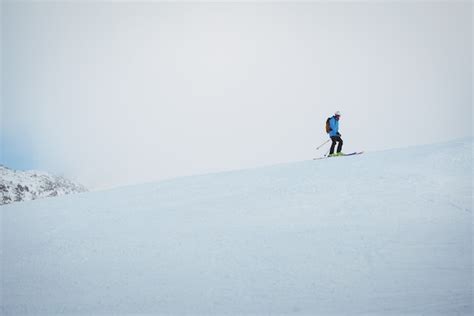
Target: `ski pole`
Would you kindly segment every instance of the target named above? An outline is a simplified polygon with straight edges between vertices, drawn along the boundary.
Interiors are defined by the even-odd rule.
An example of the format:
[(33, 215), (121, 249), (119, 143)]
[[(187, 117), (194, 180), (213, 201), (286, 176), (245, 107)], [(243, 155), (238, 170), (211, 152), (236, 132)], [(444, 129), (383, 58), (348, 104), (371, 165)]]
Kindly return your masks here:
[(330, 149), (328, 149), (324, 155), (324, 157), (327, 157), (329, 153)]
[(330, 141), (329, 139), (322, 144), (315, 149), (318, 150), (323, 146)]

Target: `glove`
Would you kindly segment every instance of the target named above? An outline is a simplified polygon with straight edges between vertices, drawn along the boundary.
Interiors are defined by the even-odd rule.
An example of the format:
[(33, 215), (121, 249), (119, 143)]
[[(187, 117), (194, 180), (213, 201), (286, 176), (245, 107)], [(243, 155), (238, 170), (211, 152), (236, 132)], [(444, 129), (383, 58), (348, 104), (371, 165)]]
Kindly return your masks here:
[(337, 136), (340, 136), (338, 137), (343, 136), (338, 132), (337, 132)]

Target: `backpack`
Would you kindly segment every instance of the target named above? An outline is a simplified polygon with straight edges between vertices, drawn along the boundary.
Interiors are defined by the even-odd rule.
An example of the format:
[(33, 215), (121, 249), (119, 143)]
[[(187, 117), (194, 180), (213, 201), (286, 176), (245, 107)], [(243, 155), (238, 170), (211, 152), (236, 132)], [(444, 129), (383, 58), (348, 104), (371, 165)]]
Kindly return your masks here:
[(328, 117), (330, 118), (327, 118), (325, 126), (326, 133), (328, 133), (332, 130), (330, 126), (330, 119), (333, 117)]

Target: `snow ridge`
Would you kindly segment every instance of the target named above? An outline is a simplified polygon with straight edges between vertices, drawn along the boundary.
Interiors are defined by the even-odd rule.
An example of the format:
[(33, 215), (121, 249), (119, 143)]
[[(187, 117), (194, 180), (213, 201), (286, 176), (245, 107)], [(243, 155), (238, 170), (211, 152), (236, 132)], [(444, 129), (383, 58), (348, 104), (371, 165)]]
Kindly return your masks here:
[(472, 276), (472, 138), (444, 143), (383, 151), (316, 161), (312, 160), (229, 172), (187, 177), (24, 203), (13, 203), (0, 208), (1, 234), (0, 315), (325, 315), (473, 315)]
[(45, 172), (39, 171), (23, 171), (13, 170), (4, 166), (0, 165), (0, 205), (8, 204), (14, 202), (33, 200), (46, 197), (52, 197), (75, 193), (84, 192), (88, 190), (85, 187), (62, 177), (51, 175)]

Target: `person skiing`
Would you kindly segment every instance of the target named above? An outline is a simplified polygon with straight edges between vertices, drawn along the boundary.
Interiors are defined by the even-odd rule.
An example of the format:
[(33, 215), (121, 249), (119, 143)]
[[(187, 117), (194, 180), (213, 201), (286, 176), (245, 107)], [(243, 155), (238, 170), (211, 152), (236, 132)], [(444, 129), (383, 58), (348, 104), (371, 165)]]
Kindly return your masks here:
[[(342, 152), (343, 140), (341, 139), (341, 135), (339, 132), (339, 122), (341, 114), (340, 111), (336, 111), (334, 115), (328, 119), (328, 126), (327, 130), (330, 137), (332, 141), (331, 147), (330, 148), (329, 157), (344, 155)], [(336, 143), (338, 143), (336, 153), (334, 153)]]

